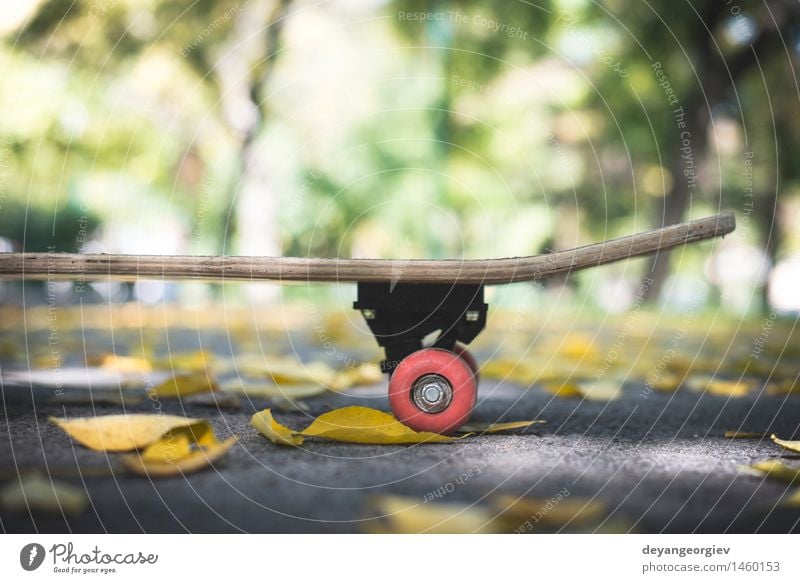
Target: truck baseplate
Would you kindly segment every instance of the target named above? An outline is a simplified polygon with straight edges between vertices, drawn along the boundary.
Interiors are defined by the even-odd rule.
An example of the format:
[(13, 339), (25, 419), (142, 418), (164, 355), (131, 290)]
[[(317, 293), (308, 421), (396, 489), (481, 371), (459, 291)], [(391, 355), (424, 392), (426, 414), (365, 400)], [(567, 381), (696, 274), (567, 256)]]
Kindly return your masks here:
[[(456, 343), (469, 344), (485, 328), (488, 306), (484, 301), (484, 285), (462, 284), (359, 283), (357, 300), (353, 307), (361, 312), (379, 345), (384, 348), (385, 358), (381, 363), (381, 370), (391, 375), (400, 362), (409, 355), (426, 347), (437, 348), (453, 351)], [(423, 347), (423, 339), (436, 332), (440, 332), (432, 344)]]

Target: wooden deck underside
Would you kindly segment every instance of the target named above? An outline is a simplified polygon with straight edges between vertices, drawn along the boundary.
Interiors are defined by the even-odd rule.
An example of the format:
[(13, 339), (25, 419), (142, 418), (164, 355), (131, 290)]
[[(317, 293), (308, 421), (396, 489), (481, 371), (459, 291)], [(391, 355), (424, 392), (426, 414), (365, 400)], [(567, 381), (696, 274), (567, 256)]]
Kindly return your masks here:
[(735, 216), (728, 211), (721, 214), (693, 221), (568, 250), (542, 255), (511, 258), (475, 260), (419, 260), (335, 259), (241, 256), (170, 256), (48, 253), (0, 253), (0, 278), (44, 280), (165, 279), (295, 282), (377, 282), (499, 284), (532, 281), (670, 249), (685, 244), (722, 236), (735, 230)]

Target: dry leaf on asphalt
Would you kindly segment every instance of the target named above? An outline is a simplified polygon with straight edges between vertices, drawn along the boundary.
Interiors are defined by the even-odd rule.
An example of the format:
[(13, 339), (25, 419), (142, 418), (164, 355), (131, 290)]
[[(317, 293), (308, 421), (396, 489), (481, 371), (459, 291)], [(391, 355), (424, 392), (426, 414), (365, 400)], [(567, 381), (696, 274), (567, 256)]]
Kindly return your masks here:
[(788, 466), (777, 460), (765, 460), (753, 464), (748, 467), (761, 473), (765, 476), (786, 482), (791, 483), (800, 481), (800, 469)]
[(493, 519), (494, 514), (481, 507), (442, 503), (423, 503), (416, 499), (398, 496), (375, 496), (370, 500), (369, 509), (370, 516), (375, 516), (364, 523), (365, 532), (374, 533), (415, 534), (419, 533), (436, 534), (484, 533), (493, 533), (497, 532)]
[(499, 516), (498, 520), (503, 523), (506, 529), (513, 532), (523, 525), (531, 524), (531, 530), (535, 530), (537, 525), (543, 528), (576, 527), (584, 527), (588, 524), (597, 523), (603, 518), (606, 512), (606, 506), (601, 501), (582, 498), (566, 498), (568, 497), (546, 499), (532, 498), (520, 498), (510, 495), (498, 495), (491, 499), (492, 505), (497, 509)]
[(605, 381), (597, 381), (581, 383), (579, 385), (583, 397), (591, 401), (610, 401), (619, 397), (622, 393), (622, 383), (617, 381), (607, 380)]
[(99, 357), (87, 359), (87, 364), (99, 366), (104, 369), (124, 373), (150, 372), (154, 369), (151, 364), (147, 359), (143, 358), (115, 355), (117, 354), (107, 354)]
[(346, 368), (336, 372), (333, 378), (331, 388), (335, 390), (340, 391), (353, 387), (360, 386), (365, 386), (377, 384), (383, 380), (384, 376), (377, 364), (367, 363), (358, 366)]
[(724, 437), (730, 439), (759, 439), (767, 436), (765, 433), (752, 432), (748, 432), (733, 430), (725, 431)]
[(300, 434), (306, 437), (318, 437), (343, 442), (369, 444), (408, 444), (449, 442), (458, 439), (429, 432), (417, 432), (398, 421), (393, 415), (374, 409), (358, 406), (350, 406), (328, 412), (320, 416), (304, 430)]
[(309, 398), (322, 394), (328, 391), (327, 387), (318, 383), (279, 385), (267, 380), (253, 382), (236, 378), (221, 385), (219, 390), (230, 392), (239, 393), (251, 398), (276, 398), (293, 400)]
[(302, 445), (304, 439), (289, 428), (275, 421), (269, 408), (265, 410), (254, 414), (251, 419), (250, 424), (271, 441), (279, 445), (296, 446)]
[(219, 459), (237, 442), (237, 438), (233, 436), (221, 442), (216, 438), (210, 425), (206, 421), (190, 426), (179, 427), (170, 431), (157, 441), (149, 445), (141, 452), (124, 456), (121, 459), (123, 466), (135, 473), (152, 477), (166, 477), (186, 474), (202, 469)]
[(781, 504), (788, 507), (795, 508), (800, 508), (800, 489), (795, 489), (790, 495), (782, 500)]
[(542, 388), (547, 392), (559, 398), (582, 398), (585, 396), (583, 391), (577, 383), (570, 382), (566, 383), (549, 383), (542, 383)]
[(752, 382), (744, 380), (723, 380), (715, 379), (706, 384), (705, 391), (709, 394), (718, 396), (733, 397), (735, 398), (747, 396), (753, 390), (754, 386)]
[(178, 398), (213, 391), (217, 389), (217, 385), (214, 379), (204, 372), (181, 375), (177, 375), (148, 390), (148, 394), (150, 398), (163, 398), (167, 399), (174, 398)]
[(790, 450), (794, 452), (800, 453), (800, 441), (788, 441), (779, 439), (774, 433), (771, 436), (772, 441), (786, 449)]
[(88, 503), (84, 490), (57, 480), (51, 480), (39, 474), (20, 475), (19, 479), (8, 484), (0, 490), (0, 507), (9, 512), (26, 512), (61, 515), (78, 515), (84, 510)]
[(406, 444), (451, 442), (459, 439), (428, 432), (417, 432), (399, 422), (389, 413), (359, 406), (349, 406), (325, 413), (313, 421), (304, 431), (294, 431), (272, 420), (271, 410), (267, 409), (253, 416), (250, 423), (271, 440), (282, 445), (299, 445), (288, 436), (316, 437), (340, 442), (381, 445), (386, 444)]
[(144, 398), (137, 395), (115, 391), (88, 391), (73, 392), (55, 395), (48, 400), (48, 404), (53, 405), (85, 405), (89, 404), (100, 405), (119, 405), (132, 406), (143, 402)]
[(495, 433), (517, 429), (526, 428), (534, 424), (542, 424), (546, 422), (542, 420), (531, 420), (529, 421), (508, 422), (494, 423), (468, 423), (462, 426), (459, 430), (460, 432), (469, 433)]
[(193, 426), (206, 423), (201, 420), (163, 414), (121, 414), (113, 415), (67, 419), (50, 417), (49, 420), (81, 444), (96, 451), (117, 452), (130, 451), (143, 448), (157, 441), (168, 432), (176, 428)]
[(276, 359), (267, 363), (264, 371), (269, 378), (278, 385), (304, 384), (302, 385), (314, 384), (329, 387), (334, 385), (337, 372), (326, 364), (322, 362), (303, 363), (292, 359)]
[(795, 395), (800, 394), (800, 382), (794, 379), (788, 379), (786, 380), (780, 381), (767, 384), (766, 389), (766, 394), (770, 396), (776, 396)]
[(206, 372), (216, 364), (216, 360), (212, 352), (202, 350), (192, 352), (170, 354), (168, 358), (157, 360), (153, 363), (155, 367), (161, 370), (195, 372), (195, 373)]

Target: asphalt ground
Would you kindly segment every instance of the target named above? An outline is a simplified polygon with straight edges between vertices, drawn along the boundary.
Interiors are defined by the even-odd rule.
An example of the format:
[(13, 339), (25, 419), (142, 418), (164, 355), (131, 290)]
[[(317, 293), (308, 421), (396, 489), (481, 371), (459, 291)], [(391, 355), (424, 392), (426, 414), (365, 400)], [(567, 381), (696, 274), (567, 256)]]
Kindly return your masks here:
[[(4, 387), (0, 437), (0, 461), (4, 485), (31, 470), (84, 489), (91, 503), (80, 515), (45, 515), (2, 510), (0, 520), (4, 532), (364, 532), (379, 514), (370, 502), (382, 495), (399, 495), (423, 509), (432, 503), (483, 507), (492, 496), (502, 494), (549, 499), (561, 492), (573, 498), (600, 501), (605, 508), (602, 519), (588, 525), (548, 525), (550, 531), (695, 532), (790, 532), (798, 530), (800, 509), (780, 505), (790, 489), (786, 484), (742, 472), (741, 467), (763, 459), (780, 459), (791, 465), (800, 457), (777, 448), (769, 439), (726, 439), (723, 432), (737, 427), (792, 436), (800, 418), (800, 403), (792, 398), (759, 396), (731, 399), (686, 391), (664, 394), (629, 385), (618, 398), (606, 402), (575, 399), (554, 399), (546, 393), (484, 380), (475, 421), (543, 419), (547, 422), (513, 434), (472, 436), (455, 443), (402, 446), (349, 444), (308, 440), (302, 448), (281, 448), (267, 441), (247, 424), (252, 413), (270, 403), (244, 400), (241, 410), (226, 410), (197, 404), (163, 403), (164, 412), (210, 419), (219, 437), (238, 435), (240, 442), (212, 468), (190, 475), (157, 480), (131, 475), (120, 468), (114, 456), (91, 451), (76, 444), (47, 420), (48, 416), (81, 416), (120, 413), (120, 406), (47, 404), (52, 388)], [(294, 428), (306, 426), (310, 417), (343, 405), (360, 404), (388, 410), (384, 386), (310, 398), (307, 412), (275, 413), (278, 420)], [(126, 409), (133, 412), (153, 412), (147, 402)]]
[[(412, 516), (459, 516), (473, 510), (496, 513), (498, 496), (529, 499), (533, 521), (518, 513), (503, 523), (502, 531), (561, 532), (795, 532), (800, 524), (800, 508), (784, 503), (797, 487), (744, 469), (755, 462), (775, 459), (798, 469), (800, 457), (773, 444), (768, 435), (800, 440), (800, 396), (796, 395), (800, 342), (794, 338), (797, 320), (758, 319), (745, 323), (713, 315), (632, 312), (598, 321), (577, 310), (503, 313), (492, 309), (487, 328), (471, 348), (485, 368), (473, 422), (540, 420), (546, 422), (504, 434), (473, 435), (448, 444), (362, 445), (308, 439), (300, 449), (273, 445), (248, 424), (253, 413), (271, 406), (279, 422), (296, 429), (306, 427), (315, 416), (348, 404), (389, 410), (385, 383), (304, 399), (301, 411), (261, 397), (241, 397), (220, 406), (206, 397), (159, 401), (160, 411), (210, 420), (219, 438), (238, 435), (238, 443), (211, 467), (189, 475), (150, 480), (122, 469), (118, 455), (90, 451), (47, 421), (49, 416), (74, 417), (131, 412), (154, 413), (153, 401), (140, 398), (136, 405), (91, 401), (92, 396), (131, 394), (132, 388), (120, 389), (120, 377), (85, 365), (92, 355), (104, 354), (173, 356), (203, 349), (221, 360), (288, 357), (301, 361), (374, 362), (381, 355), (359, 316), (346, 309), (325, 315), (312, 300), (298, 307), (275, 311), (193, 310), (178, 307), (102, 306), (0, 308), (0, 493), (18, 483), (20, 476), (38, 475), (84, 492), (89, 502), (81, 512), (42, 512), (0, 504), (0, 527), (5, 532), (234, 532), (307, 533), (427, 530), (426, 520), (396, 523), (383, 502), (389, 496)], [(516, 374), (525, 367), (550, 378), (602, 377), (621, 386), (619, 393), (586, 398), (554, 394)], [(579, 520), (553, 510), (545, 521), (538, 519), (566, 498), (574, 506), (600, 508), (592, 520)], [(747, 391), (705, 390), (709, 377), (738, 380), (746, 373)], [(669, 390), (655, 390), (645, 379), (655, 371), (659, 379), (678, 378)], [(443, 530), (473, 532), (477, 523), (452, 520)], [(525, 364), (517, 373), (495, 374), (502, 360)], [(732, 430), (758, 433), (760, 438), (728, 439), (723, 435)], [(796, 388), (784, 393), (766, 390), (780, 381)], [(54, 403), (57, 392), (73, 400)], [(58, 352), (58, 369), (52, 369), (53, 352)]]

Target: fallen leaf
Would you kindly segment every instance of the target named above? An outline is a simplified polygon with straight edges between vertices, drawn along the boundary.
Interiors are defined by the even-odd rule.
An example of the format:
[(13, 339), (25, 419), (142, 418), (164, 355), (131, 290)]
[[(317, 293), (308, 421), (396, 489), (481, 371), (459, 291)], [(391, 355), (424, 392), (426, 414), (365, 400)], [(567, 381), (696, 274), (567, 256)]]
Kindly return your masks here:
[(251, 418), (250, 424), (271, 441), (279, 445), (296, 446), (302, 445), (304, 440), (302, 436), (297, 434), (287, 427), (274, 420), (270, 409), (266, 409), (253, 415)]
[(772, 441), (781, 446), (785, 448), (794, 452), (800, 453), (800, 441), (788, 441), (779, 439), (774, 433), (770, 436)]
[(147, 446), (142, 452), (126, 455), (121, 458), (122, 465), (132, 472), (153, 477), (166, 477), (187, 474), (204, 468), (219, 459), (237, 442), (237, 438), (233, 436), (221, 442), (217, 440), (210, 425), (206, 421), (195, 425), (175, 428), (167, 433), (159, 440)]
[(216, 390), (217, 386), (215, 380), (206, 373), (192, 373), (194, 374), (177, 375), (148, 390), (148, 397), (162, 399), (177, 398)]
[(365, 522), (365, 531), (372, 533), (416, 534), (420, 533), (437, 534), (482, 533), (493, 533), (498, 532), (493, 520), (493, 514), (485, 509), (474, 506), (466, 506), (458, 504), (424, 503), (412, 498), (397, 496), (373, 496), (369, 504), (370, 513), (379, 515)]
[(569, 334), (557, 345), (557, 351), (564, 356), (571, 360), (585, 360), (596, 361), (599, 356), (599, 352), (596, 348), (591, 337), (584, 334)]
[(429, 432), (417, 432), (398, 421), (391, 414), (360, 406), (350, 406), (328, 412), (320, 416), (304, 430), (300, 434), (306, 437), (318, 437), (343, 442), (369, 444), (404, 444), (449, 442), (458, 439)]
[(501, 380), (516, 383), (525, 386), (530, 386), (539, 375), (539, 368), (524, 360), (505, 358), (491, 360), (482, 365), (480, 371), (481, 378)]
[(346, 368), (337, 372), (334, 376), (331, 388), (338, 391), (342, 391), (351, 387), (372, 385), (380, 383), (383, 379), (384, 375), (381, 371), (379, 366), (370, 363), (366, 363), (358, 366)]
[(202, 372), (206, 372), (215, 365), (215, 358), (212, 352), (202, 350), (192, 352), (170, 354), (168, 358), (154, 361), (155, 367), (161, 370), (182, 371), (198, 373)]
[(268, 362), (265, 370), (267, 377), (272, 379), (277, 385), (304, 384), (304, 385), (315, 384), (331, 387), (335, 384), (336, 372), (326, 364), (321, 362), (316, 362), (304, 363), (292, 360), (287, 359)]
[(795, 489), (790, 495), (782, 500), (782, 505), (785, 506), (795, 508), (800, 508), (800, 489)]
[(118, 392), (106, 391), (82, 391), (80, 392), (73, 392), (55, 395), (48, 400), (48, 404), (55, 405), (84, 405), (88, 404), (117, 405), (135, 405), (141, 403), (144, 399), (139, 396)]
[(772, 396), (779, 396), (800, 394), (800, 383), (795, 379), (788, 379), (786, 380), (770, 383), (766, 387), (766, 394)]
[(576, 383), (569, 382), (567, 383), (543, 383), (542, 388), (547, 392), (559, 398), (583, 398), (584, 394), (580, 386)]
[(18, 480), (8, 484), (0, 491), (0, 505), (4, 510), (14, 512), (27, 512), (63, 515), (78, 515), (84, 510), (88, 503), (84, 490), (56, 480), (48, 479), (37, 473), (20, 476)]
[(106, 354), (99, 357), (87, 359), (87, 365), (96, 365), (104, 369), (124, 373), (150, 372), (153, 370), (151, 364), (147, 359), (143, 358), (115, 355), (117, 354)]
[(762, 438), (766, 436), (764, 433), (750, 432), (732, 430), (724, 432), (724, 437), (730, 439), (758, 439)]
[(680, 388), (685, 377), (674, 374), (667, 374), (665, 375), (659, 375), (655, 378), (648, 379), (648, 386), (649, 386), (658, 391), (665, 392), (673, 392)]
[(242, 401), (238, 395), (231, 393), (225, 394), (218, 391), (201, 393), (188, 396), (184, 399), (184, 403), (192, 405), (221, 409), (234, 410), (242, 408)]
[(528, 421), (507, 422), (497, 423), (469, 423), (462, 426), (459, 430), (460, 432), (471, 433), (478, 433), (482, 434), (489, 433), (496, 433), (515, 429), (526, 428), (534, 424), (542, 424), (546, 422), (542, 420), (532, 420)]
[(711, 381), (706, 385), (705, 389), (707, 393), (718, 396), (733, 397), (735, 398), (747, 396), (754, 387), (752, 382), (741, 380), (720, 380), (716, 379)]
[(585, 399), (596, 401), (609, 401), (618, 398), (622, 392), (622, 387), (621, 382), (613, 381), (595, 381), (579, 384), (580, 391)]
[(220, 391), (226, 391), (239, 393), (251, 398), (274, 398), (291, 400), (295, 400), (314, 397), (324, 393), (330, 390), (325, 386), (317, 383), (305, 384), (299, 384), (279, 385), (269, 381), (255, 382), (245, 382), (240, 379), (234, 379), (220, 386)]
[(84, 418), (64, 419), (50, 417), (49, 421), (56, 425), (81, 444), (96, 451), (119, 452), (141, 449), (157, 441), (168, 432), (176, 428), (193, 426), (206, 423), (201, 420), (163, 414), (119, 414)]
[(499, 495), (492, 498), (491, 502), (500, 514), (500, 519), (510, 531), (514, 531), (527, 522), (535, 529), (536, 526), (551, 528), (564, 526), (575, 527), (583, 527), (590, 523), (597, 523), (606, 514), (606, 507), (601, 501), (582, 498), (553, 497), (549, 499), (529, 498), (520, 498), (509, 495)]
[(777, 460), (764, 460), (751, 465), (749, 467), (763, 474), (768, 477), (791, 483), (800, 481), (800, 469), (795, 468), (788, 466)]
[(308, 413), (310, 410), (309, 406), (302, 401), (296, 401), (288, 399), (274, 399), (272, 402), (272, 409), (284, 413), (295, 412)]

